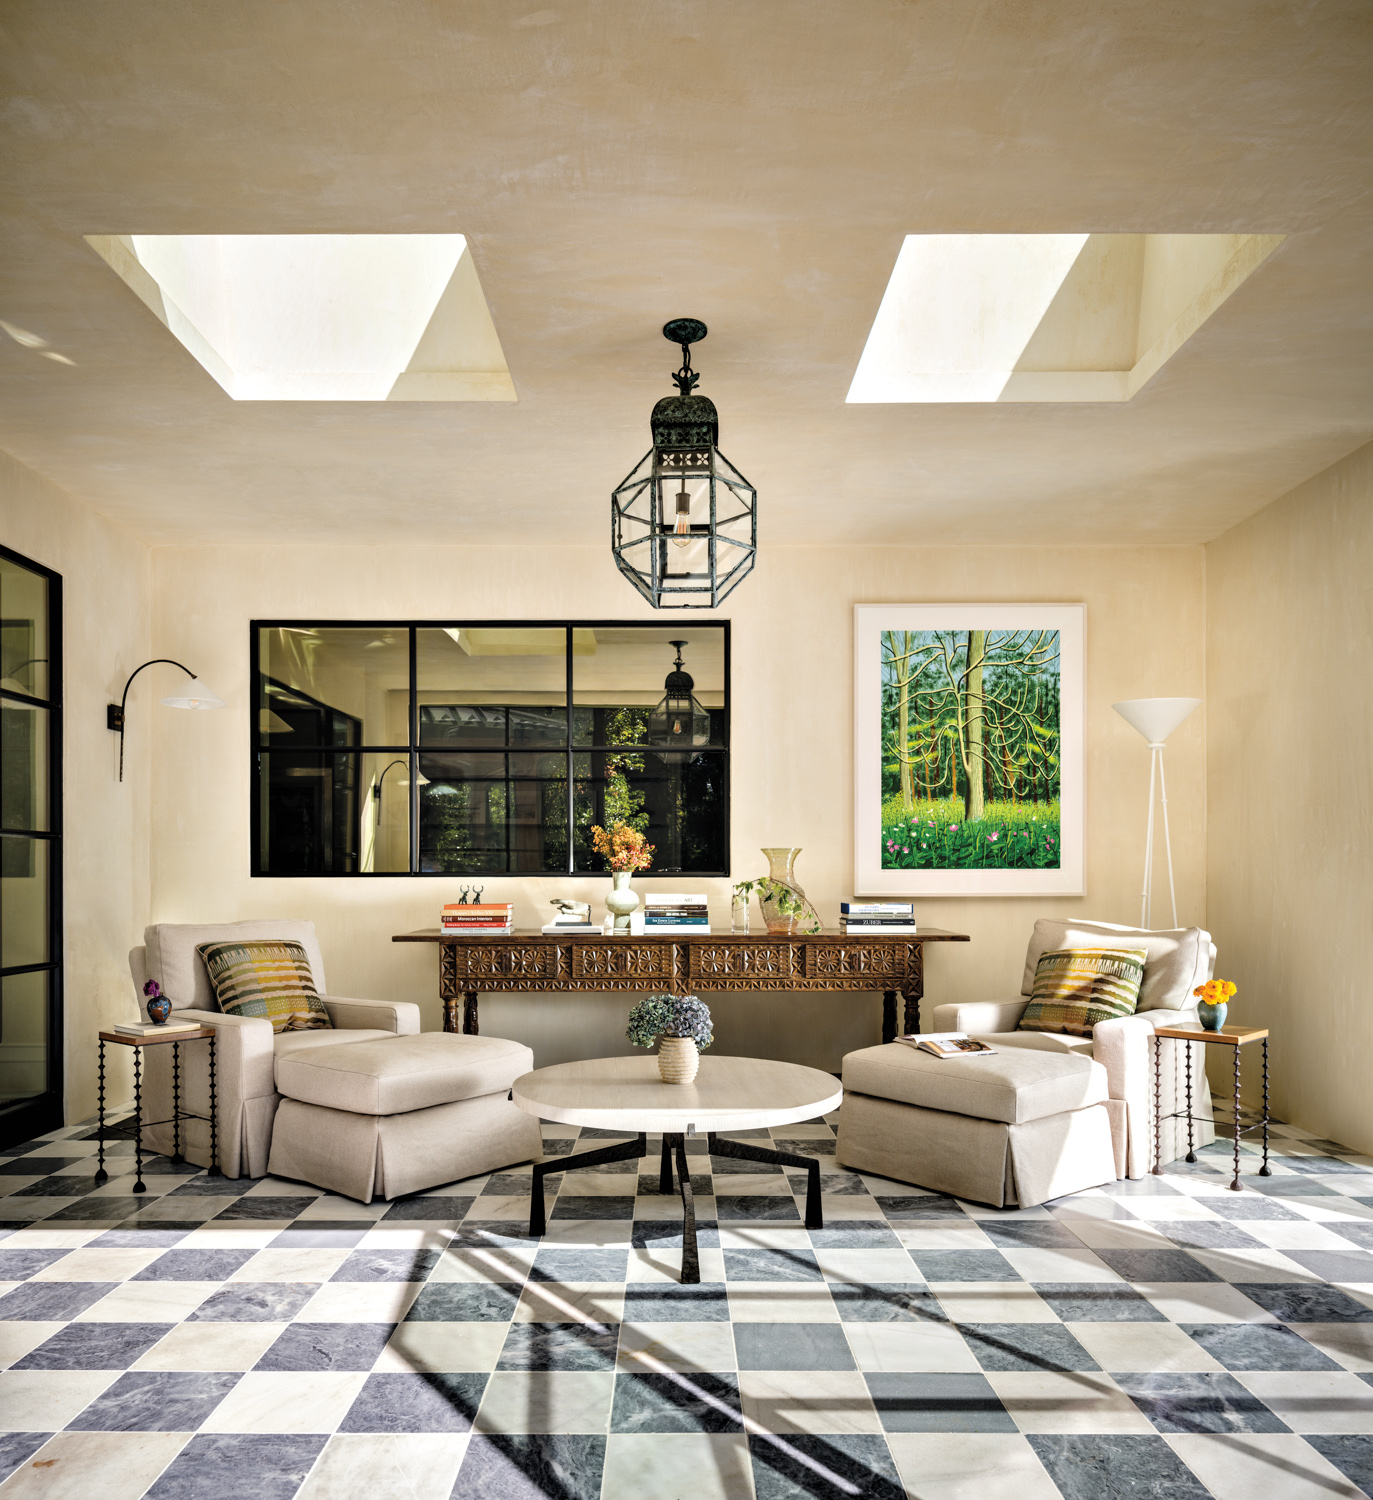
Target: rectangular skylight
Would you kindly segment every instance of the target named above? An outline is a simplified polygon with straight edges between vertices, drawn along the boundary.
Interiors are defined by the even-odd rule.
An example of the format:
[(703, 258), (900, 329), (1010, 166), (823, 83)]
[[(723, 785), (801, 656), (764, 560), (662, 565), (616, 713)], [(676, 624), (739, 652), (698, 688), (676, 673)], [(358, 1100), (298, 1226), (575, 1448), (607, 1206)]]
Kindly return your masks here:
[(87, 238), (231, 397), (237, 400), (379, 401), (388, 400), (513, 400), (516, 396), (463, 235), (134, 235)]
[(1281, 235), (1070, 234), (909, 235), (905, 238), (850, 387), (848, 403), (887, 403), (1128, 400), (1283, 240)]

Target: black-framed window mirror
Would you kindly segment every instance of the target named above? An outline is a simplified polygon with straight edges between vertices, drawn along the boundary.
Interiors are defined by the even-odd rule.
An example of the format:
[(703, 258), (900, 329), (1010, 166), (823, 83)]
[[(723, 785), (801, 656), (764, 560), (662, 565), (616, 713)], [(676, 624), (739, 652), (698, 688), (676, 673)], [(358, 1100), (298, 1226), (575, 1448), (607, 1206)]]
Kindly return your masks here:
[(62, 1028), (62, 668), (60, 575), (0, 546), (0, 1149), (63, 1125)]
[(255, 707), (252, 729), (252, 872), (256, 876), (469, 875), (561, 876), (605, 871), (592, 846), (592, 826), (622, 819), (641, 829), (656, 847), (653, 874), (728, 875), (730, 634), (728, 622), (659, 625), (632, 621), (254, 621), (250, 630)]

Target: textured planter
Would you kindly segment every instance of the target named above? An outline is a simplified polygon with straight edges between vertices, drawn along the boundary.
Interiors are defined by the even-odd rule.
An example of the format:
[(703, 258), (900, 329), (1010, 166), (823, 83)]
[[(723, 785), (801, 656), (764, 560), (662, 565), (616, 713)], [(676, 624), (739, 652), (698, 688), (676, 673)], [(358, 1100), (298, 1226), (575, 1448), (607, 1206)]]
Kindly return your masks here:
[(663, 1081), (670, 1084), (689, 1084), (695, 1079), (699, 1066), (699, 1053), (694, 1039), (688, 1037), (680, 1038), (663, 1035), (659, 1040), (658, 1061), (659, 1072)]

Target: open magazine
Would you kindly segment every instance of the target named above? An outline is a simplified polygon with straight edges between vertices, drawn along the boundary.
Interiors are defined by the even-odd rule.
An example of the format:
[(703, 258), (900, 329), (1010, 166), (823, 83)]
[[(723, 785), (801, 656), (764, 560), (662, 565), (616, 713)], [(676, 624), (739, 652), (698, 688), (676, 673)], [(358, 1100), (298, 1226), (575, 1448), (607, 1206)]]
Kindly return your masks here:
[(997, 1050), (980, 1041), (973, 1039), (963, 1032), (943, 1032), (945, 1033), (911, 1034), (898, 1037), (898, 1041), (938, 1057), (957, 1057), (987, 1055), (995, 1055)]

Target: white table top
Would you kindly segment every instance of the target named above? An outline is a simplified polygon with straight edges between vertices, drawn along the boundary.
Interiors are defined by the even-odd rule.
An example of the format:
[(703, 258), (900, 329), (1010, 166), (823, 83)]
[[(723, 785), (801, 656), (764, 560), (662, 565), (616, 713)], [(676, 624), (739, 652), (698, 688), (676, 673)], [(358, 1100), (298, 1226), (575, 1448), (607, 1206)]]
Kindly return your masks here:
[(839, 1080), (830, 1073), (782, 1061), (702, 1055), (696, 1079), (689, 1085), (664, 1084), (659, 1075), (656, 1054), (586, 1060), (539, 1069), (519, 1077), (512, 1086), (513, 1103), (526, 1112), (551, 1121), (636, 1133), (737, 1130), (801, 1122), (837, 1109), (844, 1095)]

